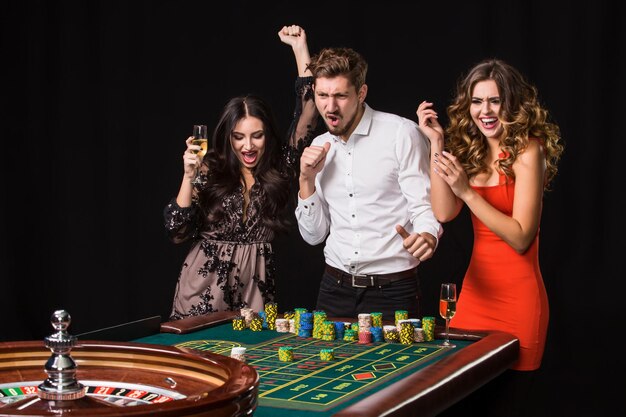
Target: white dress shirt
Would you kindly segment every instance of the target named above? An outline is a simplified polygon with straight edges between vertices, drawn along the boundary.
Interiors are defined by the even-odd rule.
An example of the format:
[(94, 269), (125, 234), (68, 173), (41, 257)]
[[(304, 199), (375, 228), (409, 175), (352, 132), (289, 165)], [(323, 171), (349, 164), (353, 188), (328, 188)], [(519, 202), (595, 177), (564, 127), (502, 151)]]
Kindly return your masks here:
[(365, 103), (365, 113), (347, 143), (327, 132), (315, 138), (311, 144), (321, 146), (326, 142), (332, 142), (323, 168), (316, 176), (314, 193), (305, 200), (298, 198), (298, 205), (295, 212), (300, 232), (304, 240), (313, 246), (326, 240), (324, 251), (326, 263), (351, 274), (383, 274), (404, 271), (420, 264), (403, 246), (403, 239), (395, 230), (396, 224), (402, 225), (410, 233), (427, 232), (439, 239), (443, 230), (433, 214), (430, 200), (429, 143), (413, 121), (399, 116), (373, 110)]

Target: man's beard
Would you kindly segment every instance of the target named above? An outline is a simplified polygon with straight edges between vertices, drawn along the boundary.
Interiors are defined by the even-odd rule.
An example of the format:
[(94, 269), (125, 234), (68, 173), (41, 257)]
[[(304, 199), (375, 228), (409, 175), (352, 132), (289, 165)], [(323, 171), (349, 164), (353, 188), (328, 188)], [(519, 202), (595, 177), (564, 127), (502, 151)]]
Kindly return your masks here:
[(356, 112), (352, 117), (343, 127), (340, 125), (336, 127), (329, 125), (327, 121), (325, 120), (329, 133), (330, 133), (335, 136), (340, 136), (344, 135), (348, 132), (349, 132), (353, 125), (355, 121), (357, 114), (356, 116)]

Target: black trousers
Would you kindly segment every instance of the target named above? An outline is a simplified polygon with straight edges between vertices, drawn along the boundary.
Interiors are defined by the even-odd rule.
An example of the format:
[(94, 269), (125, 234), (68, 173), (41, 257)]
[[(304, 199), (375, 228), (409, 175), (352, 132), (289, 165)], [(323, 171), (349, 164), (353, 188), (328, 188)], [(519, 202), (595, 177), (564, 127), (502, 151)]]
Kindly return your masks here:
[(397, 281), (381, 287), (356, 288), (339, 280), (324, 272), (320, 285), (317, 302), (316, 309), (325, 311), (328, 317), (357, 318), (358, 314), (365, 313), (379, 312), (383, 314), (383, 320), (394, 320), (396, 310), (407, 310), (409, 318), (421, 318), (419, 306), (419, 281), (417, 271), (415, 276)]

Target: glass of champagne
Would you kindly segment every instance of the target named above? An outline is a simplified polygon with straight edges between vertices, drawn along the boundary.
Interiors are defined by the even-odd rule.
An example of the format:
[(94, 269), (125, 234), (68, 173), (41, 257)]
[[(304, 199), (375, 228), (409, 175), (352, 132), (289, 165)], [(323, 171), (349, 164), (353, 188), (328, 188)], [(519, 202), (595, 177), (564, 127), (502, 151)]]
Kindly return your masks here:
[[(208, 144), (207, 127), (206, 125), (194, 125), (193, 127), (192, 140), (191, 144), (200, 146), (202, 148), (200, 150), (195, 152), (200, 158), (201, 161), (207, 151)], [(194, 185), (197, 186), (202, 184), (200, 173), (200, 168), (199, 166), (195, 178), (190, 182)]]
[(445, 347), (454, 347), (456, 346), (449, 341), (449, 323), (451, 318), (455, 315), (456, 309), (457, 294), (456, 289), (456, 283), (442, 283), (440, 291), (439, 312), (440, 316), (445, 320), (445, 340), (438, 346)]

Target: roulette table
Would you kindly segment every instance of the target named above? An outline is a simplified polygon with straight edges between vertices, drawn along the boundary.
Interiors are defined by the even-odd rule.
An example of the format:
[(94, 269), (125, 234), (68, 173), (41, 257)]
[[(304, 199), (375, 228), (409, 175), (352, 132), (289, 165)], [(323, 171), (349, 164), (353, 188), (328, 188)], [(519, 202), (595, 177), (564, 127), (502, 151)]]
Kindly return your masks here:
[[(506, 370), (518, 358), (519, 341), (508, 333), (450, 329), (450, 338), (455, 342), (456, 348), (439, 347), (444, 329), (437, 327), (435, 331), (437, 340), (407, 345), (396, 343), (375, 342), (362, 344), (356, 341), (322, 340), (264, 329), (259, 331), (233, 329), (232, 320), (239, 313), (223, 312), (160, 324), (160, 333), (134, 340), (141, 343), (174, 346), (187, 349), (211, 352), (229, 356), (232, 348), (246, 347), (245, 362), (254, 367), (260, 376), (257, 407), (254, 413), (256, 417), (308, 416), (321, 417), (332, 416), (336, 417), (413, 416), (434, 416)], [(293, 361), (286, 362), (279, 360), (278, 350), (286, 345), (293, 349)], [(333, 349), (333, 360), (321, 360), (320, 353), (322, 349)], [(337, 321), (356, 322), (356, 318), (332, 318)]]
[[(232, 320), (238, 313), (225, 312), (160, 324), (159, 332), (129, 341), (73, 340), (65, 332), (70, 320), (58, 316), (53, 326), (58, 331), (43, 341), (0, 342), (0, 415), (13, 416), (216, 416), (297, 417), (302, 416), (333, 417), (416, 416), (434, 416), (506, 370), (518, 358), (519, 344), (516, 338), (506, 333), (451, 329), (451, 339), (455, 341), (456, 348), (440, 348), (439, 340), (408, 345), (397, 343), (374, 342), (364, 344), (339, 340), (327, 341), (271, 331), (233, 330)], [(294, 360), (286, 363), (278, 360), (276, 351), (283, 346), (293, 347)], [(228, 357), (233, 347), (246, 347), (246, 362)], [(333, 360), (320, 360), (320, 350), (330, 348), (335, 352)], [(441, 338), (441, 329), (436, 329), (436, 337)], [(342, 321), (356, 321), (349, 318), (335, 318)]]

